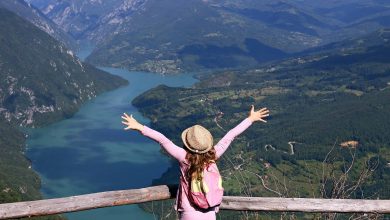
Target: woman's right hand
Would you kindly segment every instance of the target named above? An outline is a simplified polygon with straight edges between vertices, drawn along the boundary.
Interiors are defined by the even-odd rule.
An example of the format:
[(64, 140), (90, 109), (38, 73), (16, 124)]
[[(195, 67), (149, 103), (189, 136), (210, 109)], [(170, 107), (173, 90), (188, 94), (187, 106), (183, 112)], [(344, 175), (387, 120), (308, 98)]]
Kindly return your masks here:
[(248, 117), (252, 122), (259, 121), (266, 123), (267, 121), (263, 119), (269, 116), (269, 110), (267, 108), (263, 108), (257, 111), (254, 110), (254, 105), (251, 105), (251, 109)]
[(123, 124), (127, 126), (127, 127), (124, 128), (124, 130), (128, 130), (130, 129), (135, 130), (142, 131), (143, 127), (144, 126), (137, 121), (137, 120), (132, 117), (132, 115), (128, 116), (125, 112), (122, 117), (123, 120), (124, 118), (124, 121), (122, 121)]

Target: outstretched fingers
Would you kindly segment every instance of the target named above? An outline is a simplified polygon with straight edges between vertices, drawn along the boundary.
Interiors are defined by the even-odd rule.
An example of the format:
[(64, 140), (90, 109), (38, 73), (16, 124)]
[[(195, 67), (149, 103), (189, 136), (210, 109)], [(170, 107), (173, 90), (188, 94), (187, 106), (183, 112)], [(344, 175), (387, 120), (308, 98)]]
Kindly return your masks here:
[(124, 115), (120, 117), (123, 119), (127, 121), (127, 122), (131, 122), (130, 121), (135, 119), (133, 118), (132, 113), (130, 116), (125, 113), (123, 113)]
[(268, 117), (269, 115), (269, 110), (266, 108), (262, 108), (256, 111), (255, 112), (254, 107), (252, 104), (251, 109), (251, 114), (254, 120), (260, 121), (265, 123), (267, 122), (264, 118)]
[(123, 119), (122, 124), (126, 125), (127, 127), (124, 128), (124, 130), (128, 130), (132, 128), (132, 123), (135, 119), (133, 117), (131, 113), (130, 116), (126, 113), (122, 113), (124, 114), (120, 117)]
[(265, 123), (267, 122), (264, 118), (268, 117), (270, 115), (267, 114), (265, 115), (259, 115), (258, 120)]
[(125, 119), (132, 119), (132, 117), (133, 119), (132, 114), (130, 116), (125, 113), (122, 113), (125, 115), (121, 117)]
[(260, 111), (268, 111), (268, 109), (266, 107), (259, 110)]
[(125, 130), (130, 130), (131, 128), (132, 127), (128, 126), (123, 129)]
[(126, 121), (122, 121), (122, 125), (123, 124), (127, 126), (123, 129), (125, 130), (129, 130), (130, 128), (130, 123)]

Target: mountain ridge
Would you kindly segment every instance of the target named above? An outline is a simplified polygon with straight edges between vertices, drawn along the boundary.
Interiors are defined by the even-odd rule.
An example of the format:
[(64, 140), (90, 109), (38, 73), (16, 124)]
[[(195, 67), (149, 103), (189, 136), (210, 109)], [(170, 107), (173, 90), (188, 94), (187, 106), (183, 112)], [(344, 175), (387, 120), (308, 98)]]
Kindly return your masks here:
[[(54, 117), (62, 117), (58, 113), (63, 112), (67, 115), (74, 111), (80, 104), (96, 95), (104, 90), (111, 89), (123, 84), (125, 81), (116, 76), (110, 75), (87, 64), (80, 61), (73, 53), (73, 52), (41, 32), (41, 30), (33, 28), (29, 24), (5, 10), (1, 9), (3, 19), (0, 24), (3, 28), (9, 30), (0, 34), (1, 38), (5, 43), (0, 46), (0, 56), (2, 63), (0, 69), (5, 80), (0, 83), (1, 87), (8, 92), (1, 97), (2, 105), (7, 107), (2, 111), (1, 115), (6, 116), (8, 120), (16, 119), (24, 125), (33, 125), (34, 114), (40, 115), (45, 112)], [(25, 116), (30, 115), (26, 118), (18, 118), (20, 113)], [(17, 103), (22, 103), (23, 108), (17, 107)], [(41, 83), (50, 79), (50, 83), (46, 84)], [(106, 82), (111, 79), (111, 83)], [(10, 25), (12, 21), (14, 24)]]
[[(22, 129), (43, 126), (70, 117), (78, 110), (81, 105), (101, 93), (118, 87), (127, 84), (127, 81), (117, 76), (111, 75), (81, 61), (68, 49), (61, 43), (25, 19), (6, 9), (0, 7), (0, 29), (5, 31), (0, 32), (0, 75), (2, 79), (0, 83), (0, 203), (4, 203), (42, 199), (40, 189), (41, 182), (38, 175), (32, 169), (30, 161), (25, 157), (25, 143), (27, 136)], [(50, 216), (37, 219), (65, 219), (59, 216)]]
[[(342, 2), (330, 1), (326, 3), (288, 0), (279, 1), (211, 0), (206, 1), (194, 0), (183, 2), (176, 0), (117, 0), (107, 7), (104, 2), (97, 1), (64, 0), (57, 4), (48, 3), (46, 14), (68, 31), (71, 23), (76, 25), (72, 33), (81, 40), (87, 39), (96, 43), (97, 47), (86, 60), (95, 64), (152, 72), (169, 73), (188, 72), (229, 68), (240, 68), (246, 66), (255, 66), (263, 62), (280, 59), (295, 53), (319, 46), (349, 38), (359, 35), (363, 35), (382, 27), (388, 27), (386, 20), (386, 13), (390, 14), (390, 9), (385, 5), (373, 0), (365, 1), (346, 1)], [(252, 39), (258, 41), (257, 45), (262, 45), (272, 49), (276, 53), (270, 52), (256, 51), (256, 48), (248, 48), (247, 39)], [(40, 0), (29, 0), (33, 3)], [(359, 13), (366, 10), (365, 14)], [(114, 9), (114, 5), (119, 8)]]
[(24, 0), (2, 0), (0, 3), (0, 8), (4, 8), (13, 12), (17, 14), (33, 24), (53, 37), (64, 44), (67, 47), (75, 51), (78, 49), (77, 42), (57, 25), (44, 15), (41, 11), (30, 4), (25, 2)]

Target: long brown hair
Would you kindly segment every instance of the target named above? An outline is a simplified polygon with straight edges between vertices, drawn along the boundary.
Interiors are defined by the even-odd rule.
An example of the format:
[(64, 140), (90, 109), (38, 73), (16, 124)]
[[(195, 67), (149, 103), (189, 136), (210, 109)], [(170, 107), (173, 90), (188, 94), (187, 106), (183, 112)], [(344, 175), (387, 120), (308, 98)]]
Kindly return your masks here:
[(201, 180), (202, 178), (202, 173), (205, 168), (206, 167), (210, 164), (216, 161), (216, 153), (214, 147), (207, 152), (202, 154), (195, 153), (190, 151), (187, 151), (187, 153), (186, 158), (190, 165), (187, 171), (187, 177), (189, 180), (194, 179)]

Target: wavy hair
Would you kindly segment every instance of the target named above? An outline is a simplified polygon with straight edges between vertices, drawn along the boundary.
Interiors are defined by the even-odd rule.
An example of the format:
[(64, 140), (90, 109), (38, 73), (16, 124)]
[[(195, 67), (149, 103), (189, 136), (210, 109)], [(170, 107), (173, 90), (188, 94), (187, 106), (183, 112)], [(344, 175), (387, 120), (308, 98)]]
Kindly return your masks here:
[(186, 158), (189, 163), (189, 167), (186, 174), (188, 179), (190, 180), (194, 179), (201, 180), (202, 178), (202, 173), (205, 168), (210, 164), (215, 162), (216, 160), (216, 153), (214, 148), (213, 148), (208, 151), (208, 152), (200, 154), (192, 152), (187, 150), (187, 153)]

